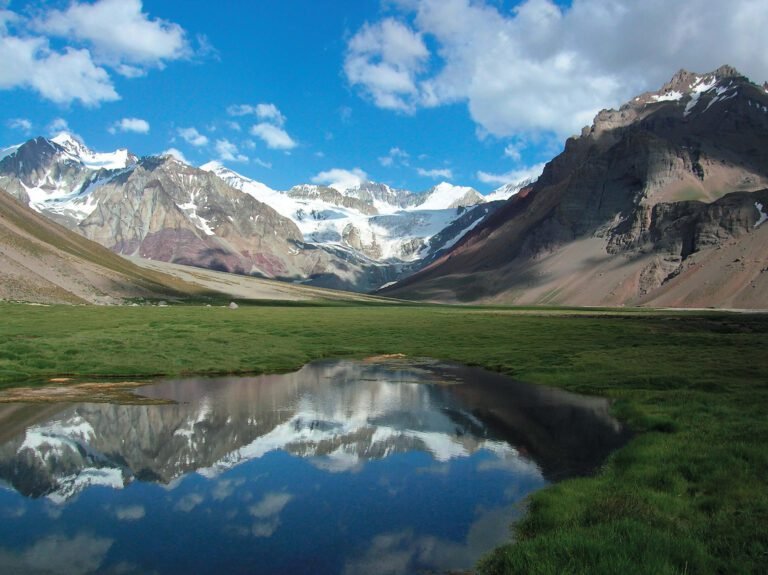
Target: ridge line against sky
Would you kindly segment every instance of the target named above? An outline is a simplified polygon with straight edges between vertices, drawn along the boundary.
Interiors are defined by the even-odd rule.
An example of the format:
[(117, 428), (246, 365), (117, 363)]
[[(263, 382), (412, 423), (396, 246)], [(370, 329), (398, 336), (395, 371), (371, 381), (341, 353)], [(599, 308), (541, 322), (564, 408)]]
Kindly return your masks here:
[(551, 0), (362, 0), (353, 3), (263, 0), (257, 3), (225, 2), (214, 5), (204, 0), (0, 0), (0, 147), (64, 130), (78, 134), (91, 148), (102, 151), (125, 147), (142, 156), (169, 151), (196, 166), (213, 160), (279, 190), (299, 183), (370, 179), (405, 189), (422, 190), (444, 180), (486, 191), (533, 173), (561, 150), (566, 137), (578, 133), (601, 108), (616, 107), (643, 91), (659, 89), (680, 67), (704, 73), (729, 63), (759, 84), (768, 78), (768, 58), (763, 31), (768, 28), (768, 3), (751, 0), (679, 0), (673, 3), (656, 0), (580, 0), (555, 2)]

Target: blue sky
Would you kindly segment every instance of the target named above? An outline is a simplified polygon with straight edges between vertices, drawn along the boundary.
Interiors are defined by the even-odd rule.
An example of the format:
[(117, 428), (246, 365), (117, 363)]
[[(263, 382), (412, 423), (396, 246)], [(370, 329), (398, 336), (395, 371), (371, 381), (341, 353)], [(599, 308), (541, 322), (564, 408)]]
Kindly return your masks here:
[(178, 0), (0, 1), (0, 147), (67, 128), (99, 152), (125, 146), (141, 156), (174, 149), (195, 166), (213, 159), (278, 190), (300, 183), (365, 178), (419, 191), (444, 180), (488, 191), (531, 172), (561, 150), (565, 138), (580, 131), (602, 107), (616, 107), (640, 91), (659, 88), (680, 67), (706, 73), (728, 62), (760, 83), (768, 78), (768, 55), (763, 38), (768, 25), (768, 4), (746, 0), (612, 1), (582, 0), (578, 2), (449, 0), (361, 0), (349, 1), (287, 0), (231, 1)]

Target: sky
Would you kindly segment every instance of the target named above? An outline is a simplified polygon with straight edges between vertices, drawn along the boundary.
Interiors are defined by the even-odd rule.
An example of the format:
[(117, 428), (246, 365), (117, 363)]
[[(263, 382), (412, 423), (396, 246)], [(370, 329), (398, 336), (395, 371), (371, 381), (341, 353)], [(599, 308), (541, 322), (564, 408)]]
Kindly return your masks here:
[(277, 190), (303, 183), (352, 184), (365, 179), (420, 192), (442, 181), (473, 187), (484, 193), (537, 172), (603, 108), (617, 107), (641, 92), (659, 89), (680, 68), (704, 73), (729, 63), (761, 85), (768, 77), (768, 3), (763, 0), (396, 0), (319, 1), (315, 0), (99, 0), (30, 1), (0, 0), (0, 148), (69, 130), (97, 152), (126, 147), (139, 156), (171, 152), (194, 166), (213, 160)]

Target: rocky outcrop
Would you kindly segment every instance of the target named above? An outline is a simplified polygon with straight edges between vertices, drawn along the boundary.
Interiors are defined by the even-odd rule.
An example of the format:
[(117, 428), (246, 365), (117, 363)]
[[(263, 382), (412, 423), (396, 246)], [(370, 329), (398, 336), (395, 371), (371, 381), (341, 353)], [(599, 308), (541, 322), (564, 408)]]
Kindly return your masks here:
[[(670, 289), (667, 283), (687, 281), (681, 267), (694, 253), (698, 267), (719, 266), (708, 262), (709, 252), (728, 248), (764, 231), (754, 226), (758, 213), (754, 202), (763, 202), (762, 190), (768, 187), (768, 94), (729, 66), (703, 76), (681, 71), (658, 92), (642, 94), (617, 110), (604, 110), (597, 115), (593, 125), (567, 141), (564, 152), (550, 162), (535, 185), (514, 197), (460, 241), (451, 252), (411, 278), (402, 281), (385, 292), (401, 297), (467, 301), (495, 301), (512, 303), (607, 304), (655, 303), (654, 294)], [(708, 296), (689, 301), (675, 299), (675, 305), (768, 305), (768, 281), (759, 270), (766, 266), (756, 254), (750, 279), (735, 287), (723, 278), (719, 287), (712, 285)]]

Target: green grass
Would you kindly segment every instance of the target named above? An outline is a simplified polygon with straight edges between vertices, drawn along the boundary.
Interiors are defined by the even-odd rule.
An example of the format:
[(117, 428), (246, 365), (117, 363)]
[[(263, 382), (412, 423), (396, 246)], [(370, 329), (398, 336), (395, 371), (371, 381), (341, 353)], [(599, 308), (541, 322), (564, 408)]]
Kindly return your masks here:
[(611, 457), (595, 477), (568, 480), (531, 496), (528, 515), (514, 528), (515, 543), (499, 548), (480, 563), (483, 573), (764, 573), (768, 564), (768, 427), (768, 316), (709, 313), (684, 314), (607, 310), (513, 310), (502, 308), (458, 308), (418, 306), (242, 306), (236, 310), (187, 306), (155, 307), (46, 307), (0, 304), (0, 387), (41, 382), (54, 375), (70, 374), (92, 377), (134, 377), (191, 373), (249, 373), (293, 370), (311, 359), (393, 353), (450, 359), (507, 373), (521, 380), (615, 398), (615, 413), (638, 433), (635, 439)]

